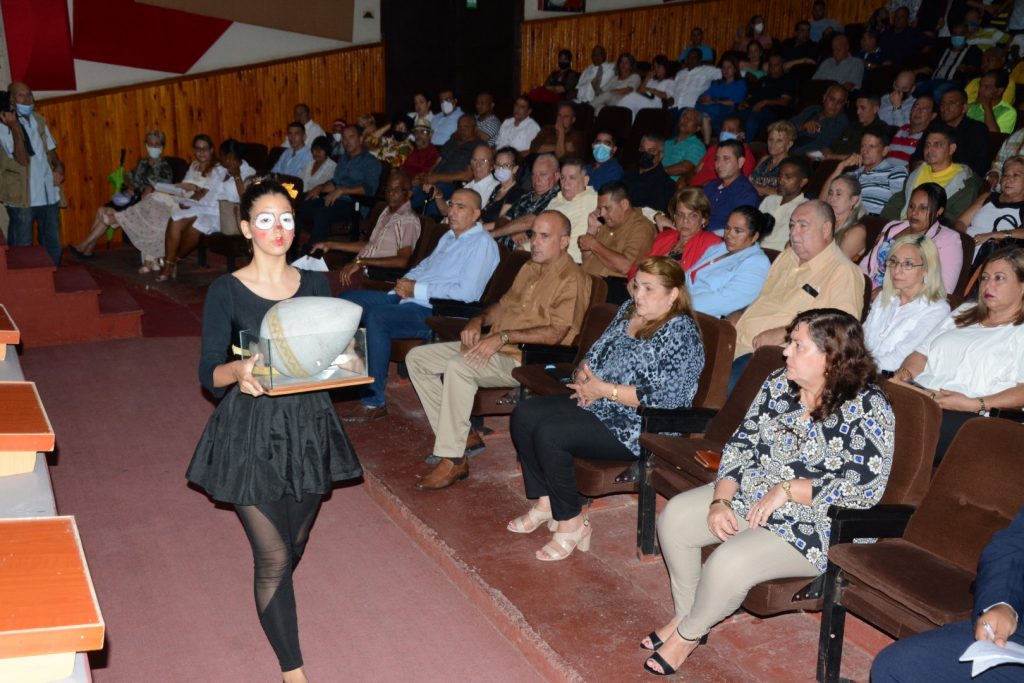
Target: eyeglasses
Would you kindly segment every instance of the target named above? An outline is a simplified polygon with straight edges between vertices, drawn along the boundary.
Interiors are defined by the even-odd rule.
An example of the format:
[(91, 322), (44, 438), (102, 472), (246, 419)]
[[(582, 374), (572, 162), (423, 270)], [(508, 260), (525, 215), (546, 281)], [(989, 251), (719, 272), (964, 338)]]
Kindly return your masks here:
[(272, 212), (266, 211), (258, 214), (254, 217), (251, 223), (255, 228), (264, 231), (273, 229), (276, 223), (280, 223), (282, 229), (286, 231), (295, 231), (295, 221), (294, 214), (289, 211), (276, 215)]
[(901, 261), (891, 258), (886, 261), (888, 268), (895, 270), (899, 269), (904, 270), (911, 270), (919, 267), (923, 267), (924, 263), (915, 263), (909, 260)]
[(488, 159), (484, 158), (485, 159), (472, 159), (471, 158), (470, 163), (476, 165), (484, 165), (492, 162)]
[(496, 168), (502, 168), (512, 170), (510, 169), (515, 168), (516, 164), (513, 162), (509, 163), (503, 164), (496, 164)]

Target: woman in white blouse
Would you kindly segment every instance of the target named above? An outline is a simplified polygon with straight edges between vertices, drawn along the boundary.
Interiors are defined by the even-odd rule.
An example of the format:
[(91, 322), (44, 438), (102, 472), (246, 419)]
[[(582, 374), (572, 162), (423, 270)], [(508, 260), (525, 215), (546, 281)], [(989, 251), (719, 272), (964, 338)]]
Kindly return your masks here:
[(300, 177), (303, 181), (303, 187), (308, 196), (310, 190), (332, 180), (336, 167), (336, 163), (330, 157), (332, 146), (330, 139), (325, 136), (320, 136), (313, 141), (311, 145), (312, 160), (300, 174)]
[(632, 54), (624, 53), (618, 57), (615, 69), (615, 76), (607, 83), (601, 86), (601, 92), (590, 102), (596, 115), (604, 106), (617, 105), (620, 99), (636, 90), (641, 85), (641, 77), (636, 71), (636, 61)]
[(931, 396), (943, 409), (943, 420), (935, 462), (940, 461), (959, 426), (978, 413), (986, 413), (993, 408), (1019, 408), (1024, 406), (1024, 249), (1014, 248), (993, 253), (983, 265), (977, 302), (964, 304), (938, 326), (904, 362), (895, 375), (896, 380), (913, 384)]
[(674, 81), (669, 72), (670, 68), (670, 61), (665, 55), (659, 54), (653, 58), (651, 71), (641, 86), (634, 92), (627, 94), (619, 100), (617, 106), (625, 107), (631, 110), (634, 122), (639, 111), (646, 108), (664, 108), (671, 105)]
[(941, 277), (938, 251), (931, 239), (924, 235), (908, 235), (896, 239), (889, 257), (881, 294), (871, 308), (864, 325), (866, 343), (883, 372), (894, 372), (928, 335), (934, 329), (949, 315), (950, 309)]

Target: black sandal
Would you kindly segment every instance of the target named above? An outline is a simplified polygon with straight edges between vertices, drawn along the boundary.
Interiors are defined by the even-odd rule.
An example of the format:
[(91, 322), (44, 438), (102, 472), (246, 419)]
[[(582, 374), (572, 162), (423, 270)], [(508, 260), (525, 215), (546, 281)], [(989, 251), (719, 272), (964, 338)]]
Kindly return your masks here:
[(649, 648), (644, 645), (642, 640), (640, 645), (642, 649), (650, 651), (657, 651), (664, 643), (660, 638), (655, 631), (653, 631), (646, 636), (652, 642), (652, 647)]
[[(657, 652), (655, 652), (647, 659), (652, 660), (660, 666), (663, 671), (659, 671), (649, 666), (647, 662), (644, 663), (644, 668), (647, 672), (657, 676), (668, 676), (676, 673), (676, 669), (667, 663), (663, 657)], [(706, 644), (708, 636), (705, 633), (701, 638), (697, 639), (698, 645)], [(688, 639), (680, 635), (681, 638), (689, 642), (694, 642), (695, 639)]]

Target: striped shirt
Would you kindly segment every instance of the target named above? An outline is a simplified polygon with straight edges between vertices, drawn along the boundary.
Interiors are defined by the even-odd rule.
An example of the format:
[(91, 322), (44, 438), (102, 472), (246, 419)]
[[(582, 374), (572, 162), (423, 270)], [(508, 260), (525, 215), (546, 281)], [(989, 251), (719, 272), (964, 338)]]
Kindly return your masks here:
[(886, 158), (868, 172), (863, 166), (850, 173), (859, 181), (861, 188), (861, 202), (866, 212), (875, 215), (880, 214), (891, 196), (902, 191), (908, 175), (906, 165), (899, 164), (894, 160)]
[(401, 248), (412, 248), (418, 240), (421, 230), (421, 226), (419, 218), (411, 208), (411, 203), (408, 201), (395, 211), (387, 207), (381, 214), (372, 232), (368, 242), (358, 254), (359, 258), (386, 258), (396, 256)]
[(905, 124), (898, 129), (893, 136), (890, 143), (888, 158), (899, 164), (906, 166), (909, 162), (917, 147), (922, 137), (924, 131), (913, 133), (909, 124)]

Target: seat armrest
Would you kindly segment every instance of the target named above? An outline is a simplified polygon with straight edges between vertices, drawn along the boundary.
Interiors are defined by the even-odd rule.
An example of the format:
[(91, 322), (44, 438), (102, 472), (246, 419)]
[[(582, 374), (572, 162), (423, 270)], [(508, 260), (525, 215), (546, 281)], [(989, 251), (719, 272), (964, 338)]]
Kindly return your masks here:
[(481, 314), (485, 305), (478, 301), (472, 302), (465, 302), (449, 299), (430, 298), (430, 302), (433, 310), (433, 315), (438, 316), (461, 318), (471, 318)]
[(405, 276), (409, 270), (397, 268), (387, 268), (368, 266), (366, 271), (368, 278), (375, 280), (395, 282)]
[(907, 505), (877, 505), (868, 509), (853, 509), (830, 506), (828, 513), (831, 523), (830, 543), (850, 543), (856, 538), (897, 538), (902, 536), (906, 526), (915, 508)]
[(1004, 408), (995, 408), (990, 411), (990, 416), (1011, 420), (1020, 423), (1024, 423), (1024, 410), (1020, 409)]
[(566, 363), (570, 363), (575, 359), (578, 352), (578, 347), (572, 346), (524, 343), (519, 346), (522, 351), (522, 365)]
[(667, 409), (639, 406), (637, 411), (641, 418), (641, 432), (656, 433), (702, 433), (706, 431), (709, 424), (718, 412), (717, 409), (693, 407), (689, 408)]

